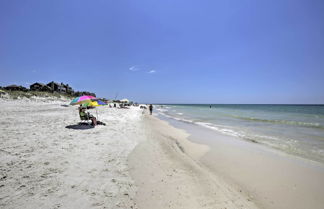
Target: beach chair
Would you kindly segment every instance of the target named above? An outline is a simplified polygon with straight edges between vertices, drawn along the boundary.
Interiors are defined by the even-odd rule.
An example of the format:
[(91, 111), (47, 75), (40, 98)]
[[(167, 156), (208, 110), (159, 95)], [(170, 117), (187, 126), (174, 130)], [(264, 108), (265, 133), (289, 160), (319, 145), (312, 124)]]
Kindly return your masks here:
[(80, 115), (80, 119), (82, 121), (78, 124), (84, 125), (88, 125), (92, 122), (88, 114), (84, 115)]

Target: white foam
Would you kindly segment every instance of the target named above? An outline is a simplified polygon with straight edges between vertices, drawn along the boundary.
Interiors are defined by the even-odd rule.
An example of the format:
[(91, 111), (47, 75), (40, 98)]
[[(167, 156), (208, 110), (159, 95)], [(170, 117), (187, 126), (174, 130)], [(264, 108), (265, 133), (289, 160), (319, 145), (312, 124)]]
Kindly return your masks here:
[[(215, 130), (224, 134), (232, 136), (240, 137), (244, 137), (245, 135), (241, 133), (235, 131), (227, 128), (223, 128), (219, 127), (214, 124), (203, 122), (196, 122), (195, 124), (205, 127), (210, 129)], [(221, 127), (225, 127), (227, 126), (223, 126)]]

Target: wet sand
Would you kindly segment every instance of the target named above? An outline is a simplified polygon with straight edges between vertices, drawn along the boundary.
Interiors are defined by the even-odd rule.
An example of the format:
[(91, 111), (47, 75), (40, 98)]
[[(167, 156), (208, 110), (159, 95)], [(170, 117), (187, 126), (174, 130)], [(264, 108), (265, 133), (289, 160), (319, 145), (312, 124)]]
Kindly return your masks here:
[(247, 208), (251, 209), (258, 207), (250, 200), (248, 196), (237, 187), (227, 182), (223, 179), (211, 172), (198, 161), (204, 154), (208, 152), (209, 148), (204, 145), (193, 143), (187, 140), (188, 134), (167, 124), (167, 123), (156, 118), (149, 116), (145, 118), (146, 141), (139, 144), (131, 154), (129, 159), (130, 165), (130, 171), (138, 188), (137, 194), (135, 198), (138, 208), (145, 209), (149, 209), (153, 208), (158, 209), (172, 208), (195, 209), (202, 208), (206, 209), (225, 208), (230, 209)]
[(268, 209), (285, 209), (289, 208), (300, 209), (308, 208), (317, 209), (323, 208), (324, 202), (324, 165), (320, 163), (301, 158), (268, 148), (262, 145), (250, 142), (237, 138), (221, 134), (209, 129), (203, 127), (199, 127), (191, 124), (174, 121), (168, 121), (176, 127), (186, 130), (190, 135), (189, 139), (193, 142), (207, 144), (211, 150), (199, 161), (212, 172), (219, 176), (222, 176), (226, 181), (238, 185), (258, 206)]

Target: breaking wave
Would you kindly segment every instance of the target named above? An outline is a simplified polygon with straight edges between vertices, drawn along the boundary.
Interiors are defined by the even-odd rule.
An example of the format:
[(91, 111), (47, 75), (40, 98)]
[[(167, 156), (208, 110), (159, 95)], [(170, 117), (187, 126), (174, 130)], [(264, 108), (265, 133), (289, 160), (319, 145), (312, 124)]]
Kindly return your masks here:
[(290, 125), (306, 127), (315, 128), (324, 129), (324, 126), (318, 123), (312, 123), (296, 121), (282, 120), (278, 120), (262, 119), (251, 117), (244, 117), (240, 116), (232, 115), (232, 117), (244, 120), (253, 121), (269, 123), (277, 124), (281, 124)]

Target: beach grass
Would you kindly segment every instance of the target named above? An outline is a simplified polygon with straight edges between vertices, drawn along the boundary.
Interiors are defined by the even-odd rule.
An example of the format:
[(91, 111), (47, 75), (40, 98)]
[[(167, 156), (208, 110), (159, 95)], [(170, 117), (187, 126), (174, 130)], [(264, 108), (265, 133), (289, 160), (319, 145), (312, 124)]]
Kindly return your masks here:
[[(74, 97), (71, 95), (69, 95), (65, 93), (51, 92), (33, 91), (26, 91), (28, 92), (22, 91), (13, 91), (3, 90), (6, 94), (8, 98), (12, 99), (16, 99), (27, 98), (27, 99), (36, 97), (47, 98), (51, 98), (55, 99), (60, 98), (72, 99)], [(4, 97), (3, 94), (2, 97)]]

